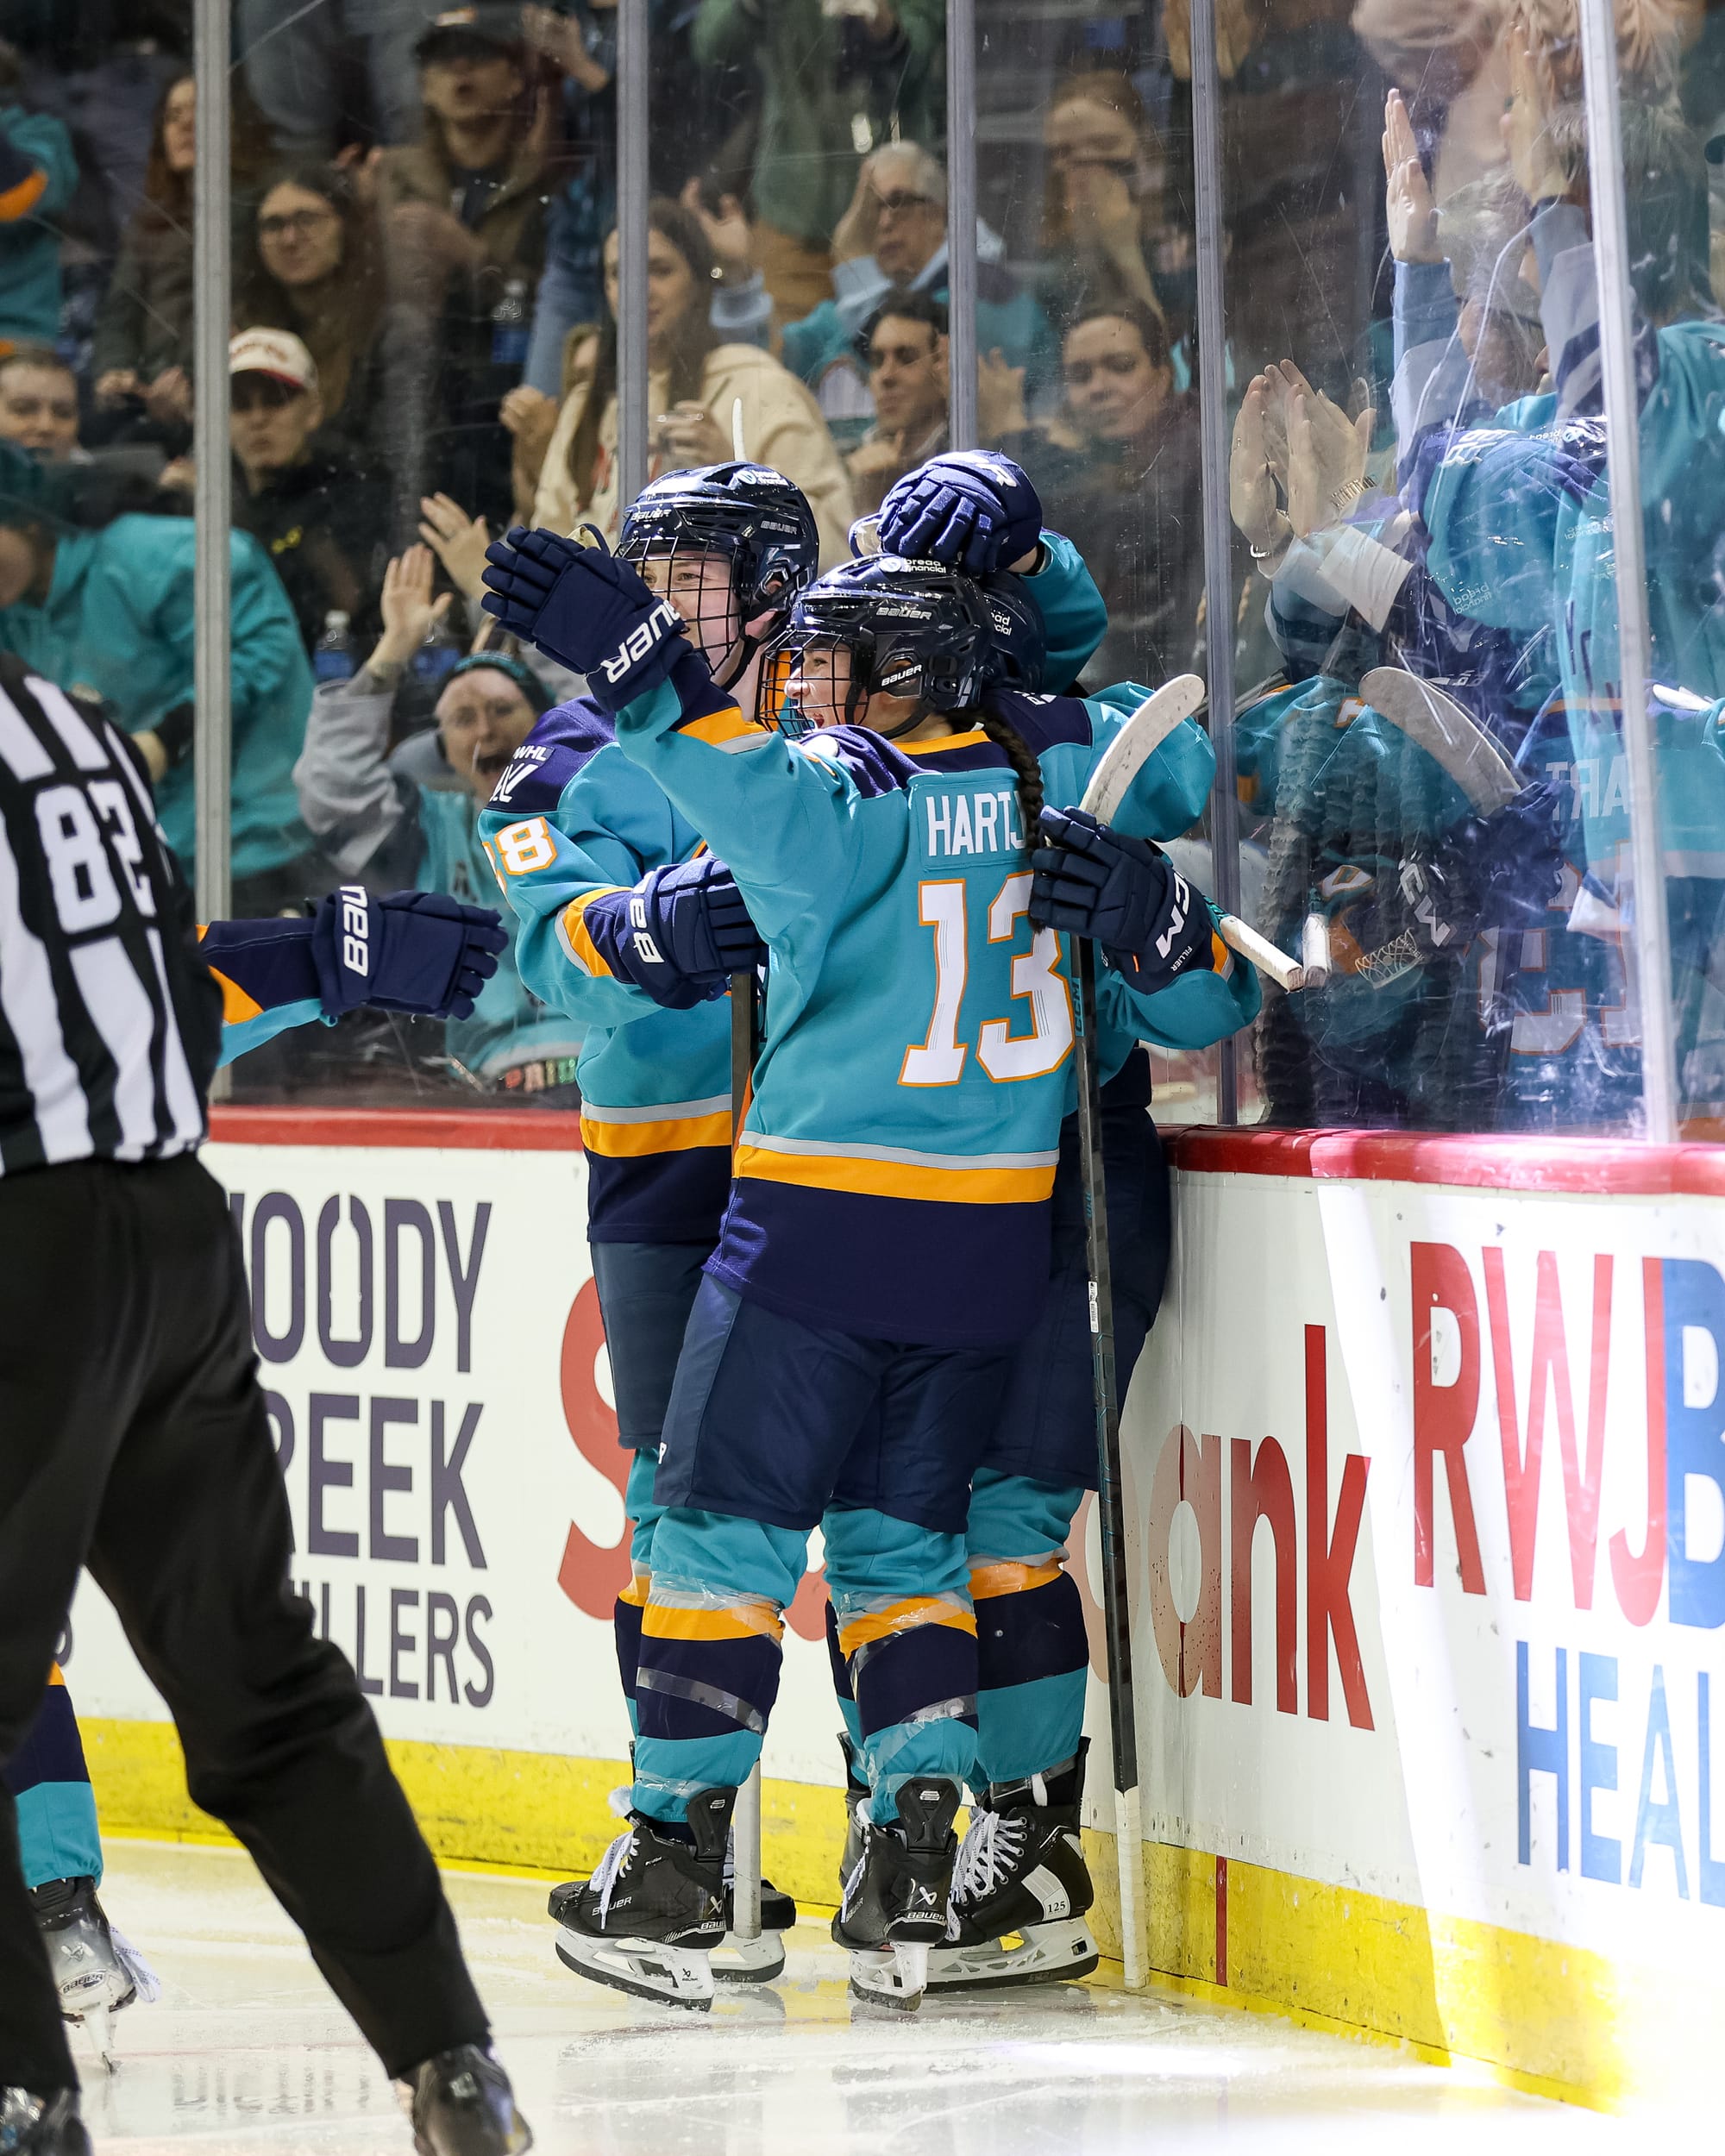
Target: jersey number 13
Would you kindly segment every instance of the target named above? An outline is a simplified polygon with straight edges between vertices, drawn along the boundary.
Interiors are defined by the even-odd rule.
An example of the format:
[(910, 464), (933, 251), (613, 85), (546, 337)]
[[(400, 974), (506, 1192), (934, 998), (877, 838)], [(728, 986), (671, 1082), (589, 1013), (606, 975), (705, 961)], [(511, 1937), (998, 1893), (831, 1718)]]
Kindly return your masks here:
[[(1072, 1048), (1074, 1031), (1070, 988), (1059, 969), (1060, 943), (1052, 930), (1032, 930), (1030, 949), (1011, 958), (1011, 998), (1029, 1006), (1030, 1029), (1015, 1032), (1013, 1017), (985, 1019), (977, 1029), (975, 1049), (978, 1061), (991, 1080), (1007, 1082), (1046, 1075), (1057, 1069)], [(898, 1082), (912, 1087), (955, 1084), (962, 1074), (969, 1048), (957, 1037), (969, 969), (967, 889), (963, 880), (925, 881), (919, 885), (919, 918), (934, 931), (935, 1005), (925, 1037), (906, 1050)], [(987, 940), (992, 946), (1014, 940), (1028, 907), (1032, 877), (1028, 870), (1009, 874), (987, 909)]]

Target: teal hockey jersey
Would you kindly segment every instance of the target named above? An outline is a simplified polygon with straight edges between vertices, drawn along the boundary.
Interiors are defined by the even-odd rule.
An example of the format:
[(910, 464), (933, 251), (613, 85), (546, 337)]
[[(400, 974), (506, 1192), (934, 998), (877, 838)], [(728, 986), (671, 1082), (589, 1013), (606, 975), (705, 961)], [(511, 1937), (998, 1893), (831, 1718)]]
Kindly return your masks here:
[[(657, 689), (618, 714), (617, 745), (647, 770), (730, 865), (770, 952), (766, 1034), (719, 1244), (708, 1269), (738, 1292), (787, 1314), (875, 1337), (948, 1346), (1011, 1341), (1034, 1319), (1046, 1282), (1050, 1197), (1071, 1080), (1072, 1011), (1063, 940), (1028, 924), (1030, 876), (1010, 767), (980, 728), (901, 748), (858, 728), (833, 728), (795, 740), (745, 718), (692, 655)], [(1051, 799), (1075, 801), (1120, 714), (1077, 699), (1000, 697), (1043, 763)]]

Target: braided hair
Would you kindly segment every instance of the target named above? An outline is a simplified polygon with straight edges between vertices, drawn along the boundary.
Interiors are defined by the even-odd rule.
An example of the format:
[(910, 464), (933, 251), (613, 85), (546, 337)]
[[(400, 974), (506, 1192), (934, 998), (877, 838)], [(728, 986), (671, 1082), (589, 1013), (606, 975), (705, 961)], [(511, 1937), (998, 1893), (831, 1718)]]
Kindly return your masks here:
[(1015, 775), (1017, 798), (1026, 851), (1032, 851), (1040, 843), (1040, 822), (1044, 804), (1044, 781), (1040, 763), (1015, 725), (1002, 712), (979, 705), (975, 712), (976, 722), (988, 738), (1004, 753)]

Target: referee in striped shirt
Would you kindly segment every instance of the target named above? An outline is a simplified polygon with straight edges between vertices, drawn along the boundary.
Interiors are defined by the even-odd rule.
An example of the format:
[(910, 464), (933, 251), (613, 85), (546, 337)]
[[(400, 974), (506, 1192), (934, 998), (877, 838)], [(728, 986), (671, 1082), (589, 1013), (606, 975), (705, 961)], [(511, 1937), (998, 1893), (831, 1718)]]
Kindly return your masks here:
[[(178, 1724), (191, 1796), (235, 1832), (306, 1938), (320, 1969), (407, 2096), (423, 2156), (503, 2156), (531, 2145), (489, 2038), (439, 1878), (348, 1664), (289, 1590), (290, 1515), (256, 1376), (242, 1261), (224, 1193), (198, 1162), (209, 1082), (222, 1050), (224, 995), (247, 1014), (328, 1015), (360, 1000), (448, 1012), (476, 992), (504, 939), (494, 918), (434, 893), (337, 893), (312, 920), (214, 924), (202, 942), (134, 755), (120, 734), (12, 658), (0, 658), (0, 1758), (9, 1758), (34, 1716), (80, 1570), (88, 1564)], [(20, 1870), (15, 1805), (0, 1785), (0, 2149), (78, 2156), (90, 2148), (56, 1993)]]

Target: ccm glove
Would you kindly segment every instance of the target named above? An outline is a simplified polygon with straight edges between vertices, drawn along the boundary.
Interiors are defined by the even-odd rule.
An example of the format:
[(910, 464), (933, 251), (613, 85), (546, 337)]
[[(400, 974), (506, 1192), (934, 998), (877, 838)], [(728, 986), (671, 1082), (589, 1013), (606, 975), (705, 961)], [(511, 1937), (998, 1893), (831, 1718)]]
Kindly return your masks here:
[(976, 451), (938, 454), (897, 482), (885, 497), (879, 519), (881, 549), (908, 557), (931, 557), (977, 575), (989, 573), (1022, 558), (1037, 546), (1043, 523), (1042, 505), (1029, 477), (1015, 462), (996, 453)]
[(312, 918), (311, 946), (324, 1012), (332, 1018), (361, 1005), (443, 1018), (467, 1018), (486, 982), (494, 975), (509, 939), (497, 912), (466, 906), (444, 893), (405, 890), (380, 899), (352, 884), (340, 887), (320, 902)]
[(632, 564), (612, 555), (595, 528), (588, 525), (586, 541), (518, 526), (486, 549), (483, 607), (509, 630), (587, 679), (588, 693), (611, 713), (662, 682), (678, 659), (690, 653), (681, 618), (670, 604), (652, 593)]
[(1082, 810), (1044, 809), (1041, 827), (1044, 843), (1032, 856), (1032, 881), (1029, 912), (1033, 924), (1095, 940), (1112, 965), (1138, 990), (1154, 992), (1188, 971), (1209, 970), (1214, 967), (1213, 923), (1208, 904), (1157, 848), (1146, 841), (1124, 837)]

